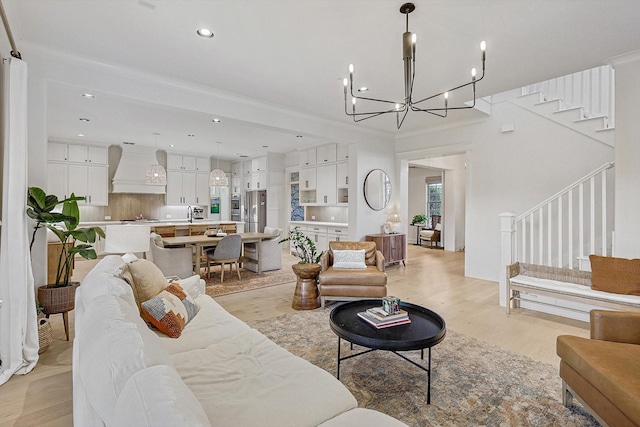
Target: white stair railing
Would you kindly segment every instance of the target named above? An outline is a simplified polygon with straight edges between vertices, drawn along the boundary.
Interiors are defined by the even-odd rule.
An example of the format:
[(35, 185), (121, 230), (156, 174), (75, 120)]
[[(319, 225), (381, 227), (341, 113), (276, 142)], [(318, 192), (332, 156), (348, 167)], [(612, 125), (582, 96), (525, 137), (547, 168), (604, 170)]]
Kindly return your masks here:
[(562, 104), (561, 109), (569, 109), (579, 107), (583, 109), (583, 118), (597, 117), (601, 116), (606, 117), (605, 128), (611, 128), (615, 126), (615, 70), (608, 65), (587, 70), (522, 87), (521, 94), (526, 95), (531, 93), (540, 92), (544, 95), (544, 101), (559, 99)]
[(513, 229), (512, 248), (513, 260), (534, 264), (572, 269), (578, 267), (578, 259), (592, 254), (611, 255), (613, 234), (613, 173), (614, 161), (605, 164), (551, 197), (513, 219)]

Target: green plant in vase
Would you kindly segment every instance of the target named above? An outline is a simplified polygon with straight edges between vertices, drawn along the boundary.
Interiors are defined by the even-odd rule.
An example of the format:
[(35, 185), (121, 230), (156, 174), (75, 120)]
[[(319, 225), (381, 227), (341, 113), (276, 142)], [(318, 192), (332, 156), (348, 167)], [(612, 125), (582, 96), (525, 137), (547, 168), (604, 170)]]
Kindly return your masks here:
[(412, 218), (411, 225), (421, 224), (425, 224), (427, 219), (425, 214), (419, 214), (417, 215), (416, 215)]
[(279, 243), (290, 241), (295, 250), (295, 255), (300, 259), (299, 264), (318, 263), (324, 251), (322, 251), (318, 254), (314, 242), (306, 235), (299, 230), (299, 227), (296, 227), (290, 231), (288, 237), (285, 238), (279, 241)]
[[(33, 246), (37, 232), (40, 228), (46, 228), (55, 234), (61, 243), (61, 247), (57, 265), (55, 282), (38, 288), (38, 303), (45, 314), (63, 313), (65, 318), (65, 331), (69, 340), (66, 313), (74, 308), (75, 290), (79, 284), (70, 281), (74, 257), (76, 253), (86, 259), (96, 259), (97, 255), (92, 246), (99, 236), (104, 238), (106, 233), (99, 227), (77, 228), (79, 221), (79, 210), (77, 202), (86, 199), (72, 194), (68, 199), (60, 200), (54, 195), (48, 195), (41, 189), (37, 187), (29, 187), (27, 197), (27, 215), (36, 222), (31, 239), (30, 250)], [(62, 205), (61, 212), (53, 212), (58, 205)]]

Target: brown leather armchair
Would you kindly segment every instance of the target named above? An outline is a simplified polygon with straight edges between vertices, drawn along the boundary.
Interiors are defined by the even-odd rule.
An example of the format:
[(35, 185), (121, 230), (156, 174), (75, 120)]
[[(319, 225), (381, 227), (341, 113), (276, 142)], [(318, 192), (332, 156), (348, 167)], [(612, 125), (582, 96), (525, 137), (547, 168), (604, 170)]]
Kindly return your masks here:
[(640, 328), (640, 312), (620, 312), (600, 310), (592, 310), (590, 314), (591, 328), (591, 339), (565, 335), (557, 337), (557, 354), (561, 358), (560, 371), (563, 387), (563, 405), (570, 407), (574, 396), (602, 425), (619, 426), (640, 426)]
[[(381, 252), (377, 250), (374, 242), (357, 242), (331, 241), (329, 245), (329, 250), (323, 254), (320, 261), (321, 271), (318, 278), (319, 286), (319, 293), (321, 300), (321, 307), (325, 307), (325, 300), (351, 300), (367, 298), (381, 298), (387, 295), (386, 285), (387, 281), (387, 276), (385, 272), (385, 259)], [(365, 249), (365, 269), (333, 268), (334, 261), (333, 250), (360, 250)]]

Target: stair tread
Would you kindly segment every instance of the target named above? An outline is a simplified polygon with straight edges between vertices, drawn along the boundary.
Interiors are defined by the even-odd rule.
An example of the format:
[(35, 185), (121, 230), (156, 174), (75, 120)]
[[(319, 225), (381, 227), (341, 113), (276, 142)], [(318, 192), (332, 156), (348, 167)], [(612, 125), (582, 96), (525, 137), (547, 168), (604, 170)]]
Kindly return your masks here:
[(593, 116), (579, 119), (574, 121), (574, 122), (578, 123), (579, 122), (585, 122), (587, 121), (600, 119), (607, 118), (607, 116), (605, 115), (596, 115), (598, 116)]

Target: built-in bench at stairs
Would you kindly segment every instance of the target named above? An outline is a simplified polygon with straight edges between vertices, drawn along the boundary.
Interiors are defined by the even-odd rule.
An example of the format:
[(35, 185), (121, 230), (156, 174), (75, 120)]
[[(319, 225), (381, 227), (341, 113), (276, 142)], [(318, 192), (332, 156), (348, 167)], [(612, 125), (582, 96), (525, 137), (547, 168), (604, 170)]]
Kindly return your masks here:
[(589, 322), (589, 312), (593, 309), (610, 309), (628, 311), (640, 311), (640, 296), (605, 292), (591, 289), (591, 272), (516, 262), (517, 263), (507, 266), (507, 314), (514, 308), (519, 308), (521, 302), (526, 302), (527, 308), (546, 312)]

